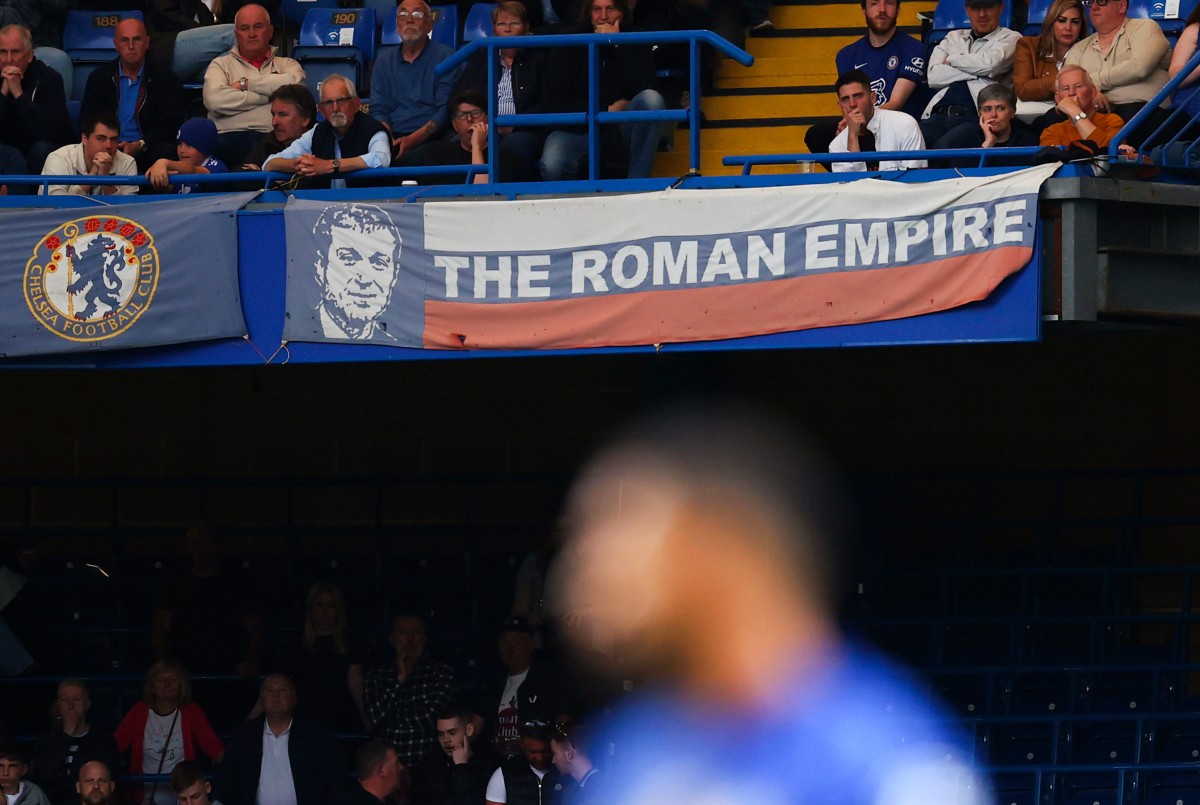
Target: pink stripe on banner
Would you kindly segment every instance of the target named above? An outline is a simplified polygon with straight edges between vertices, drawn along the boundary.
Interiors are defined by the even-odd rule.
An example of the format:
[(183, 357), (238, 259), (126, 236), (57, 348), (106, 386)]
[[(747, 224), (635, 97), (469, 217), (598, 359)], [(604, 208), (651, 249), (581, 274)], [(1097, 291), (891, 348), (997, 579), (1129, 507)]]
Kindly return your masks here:
[(639, 345), (715, 340), (903, 318), (946, 310), (986, 298), (1003, 279), (1028, 264), (1033, 249), (1021, 246), (1004, 246), (979, 254), (953, 257), (917, 266), (810, 275), (734, 286), (651, 291), (536, 302), (498, 304), (426, 301), (424, 340), (425, 348), (462, 349), (555, 349)]

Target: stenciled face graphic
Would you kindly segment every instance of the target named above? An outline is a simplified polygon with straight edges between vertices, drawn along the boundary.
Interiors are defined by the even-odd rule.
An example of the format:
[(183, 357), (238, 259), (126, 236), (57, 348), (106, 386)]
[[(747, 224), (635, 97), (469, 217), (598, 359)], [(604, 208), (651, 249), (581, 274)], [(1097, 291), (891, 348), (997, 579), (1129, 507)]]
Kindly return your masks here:
[(378, 318), (388, 306), (397, 271), (396, 258), (399, 251), (397, 236), (387, 229), (377, 228), (365, 232), (345, 227), (333, 227), (327, 253), (324, 281), (326, 298), (351, 322), (359, 326)]

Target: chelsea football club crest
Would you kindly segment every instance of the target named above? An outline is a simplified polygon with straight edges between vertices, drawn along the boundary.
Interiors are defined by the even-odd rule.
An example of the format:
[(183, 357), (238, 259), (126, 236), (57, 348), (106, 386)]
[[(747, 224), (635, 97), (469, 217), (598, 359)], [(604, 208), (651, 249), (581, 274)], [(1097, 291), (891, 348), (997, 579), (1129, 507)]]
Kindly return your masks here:
[(887, 70), (895, 70), (898, 65), (899, 61), (897, 56), (893, 54), (889, 58), (886, 66)]
[(159, 258), (152, 235), (136, 222), (120, 216), (95, 216), (66, 222), (50, 232), (37, 243), (24, 275), (24, 294), (30, 311), (42, 326), (62, 338), (79, 342), (101, 341), (128, 330), (149, 307), (153, 300), (159, 276)]

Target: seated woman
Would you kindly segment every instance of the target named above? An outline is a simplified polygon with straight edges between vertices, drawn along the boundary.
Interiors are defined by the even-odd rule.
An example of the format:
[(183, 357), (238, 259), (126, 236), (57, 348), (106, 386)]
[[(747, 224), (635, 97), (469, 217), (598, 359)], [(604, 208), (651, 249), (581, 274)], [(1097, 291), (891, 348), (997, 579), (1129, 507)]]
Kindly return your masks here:
[(1013, 69), (1013, 87), (1019, 103), (1016, 111), (1023, 116), (1038, 116), (1031, 126), (1037, 134), (1047, 126), (1058, 121), (1058, 116), (1054, 111), (1055, 79), (1066, 54), (1074, 44), (1087, 35), (1087, 22), (1082, 0), (1056, 0), (1047, 12), (1039, 35), (1024, 37), (1018, 41)]
[[(1170, 104), (1172, 109), (1184, 108), (1187, 116), (1182, 113), (1171, 121), (1171, 135), (1180, 130), (1200, 113), (1200, 94), (1196, 93), (1200, 86), (1200, 68), (1198, 68), (1180, 82), (1174, 93)], [(1173, 51), (1168, 73), (1172, 79), (1185, 68), (1200, 46), (1198, 42), (1200, 31), (1200, 4), (1189, 15)], [(1184, 136), (1188, 139), (1196, 139), (1200, 134), (1195, 126), (1190, 126)]]
[[(494, 73), (497, 115), (536, 113), (542, 112), (542, 82), (546, 57), (544, 50), (513, 47), (499, 50)], [(534, 181), (540, 178), (537, 166), (542, 150), (544, 136), (540, 128), (522, 128), (504, 127), (498, 132), (500, 137), (499, 148), (501, 159), (511, 165), (511, 171), (501, 171), (501, 181)], [(515, 0), (506, 0), (497, 4), (492, 13), (493, 32), (496, 37), (517, 37), (530, 34), (526, 5)], [(469, 58), (452, 92), (452, 97), (470, 89), (486, 100), (489, 93), (487, 88), (488, 70), (488, 51), (479, 51)]]
[[(154, 663), (147, 674), (143, 700), (133, 705), (114, 733), (118, 751), (123, 755), (128, 752), (130, 757), (129, 774), (169, 774), (177, 763), (183, 760), (196, 760), (198, 749), (215, 763), (224, 754), (224, 745), (214, 732), (203, 710), (191, 700), (191, 683), (186, 671), (174, 659)], [(127, 790), (127, 800), (148, 805), (175, 805), (175, 796), (169, 784), (164, 781), (130, 786)]]
[[(977, 97), (977, 106), (980, 112), (979, 123), (964, 124), (951, 131), (959, 135), (954, 147), (969, 148), (995, 148), (1038, 147), (1039, 136), (1022, 127), (1013, 125), (1017, 106), (1017, 99), (1014, 90), (998, 82), (982, 88)], [(985, 164), (989, 166), (1009, 166), (1030, 164), (1031, 157), (989, 157)], [(979, 165), (979, 157), (950, 160), (952, 167), (974, 167)]]
[(330, 732), (361, 733), (365, 728), (362, 704), (363, 680), (363, 659), (361, 646), (350, 631), (343, 596), (336, 584), (318, 581), (310, 587), (306, 600), (304, 625), (298, 640), (285, 657), (284, 670), (293, 678), (297, 691), (297, 709), (307, 717), (319, 719)]

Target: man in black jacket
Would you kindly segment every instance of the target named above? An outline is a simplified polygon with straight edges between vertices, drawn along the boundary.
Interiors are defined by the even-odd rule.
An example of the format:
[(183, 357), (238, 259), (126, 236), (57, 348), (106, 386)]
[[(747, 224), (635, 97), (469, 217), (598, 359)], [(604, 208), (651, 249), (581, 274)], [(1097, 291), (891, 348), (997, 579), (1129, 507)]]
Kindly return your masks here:
[(23, 25), (11, 24), (0, 28), (0, 143), (14, 147), (24, 155), (31, 173), (40, 173), (46, 157), (53, 150), (77, 138), (70, 133), (63, 79), (56, 71), (35, 57), (30, 30)]
[[(599, 59), (599, 112), (658, 111), (665, 108), (663, 97), (654, 87), (655, 75), (653, 53), (649, 46), (624, 46), (601, 47)], [(603, 178), (644, 178), (649, 176), (664, 127), (661, 121), (623, 123), (602, 129), (602, 163), (605, 167)], [(546, 69), (545, 93), (547, 112), (586, 112), (589, 96), (589, 76), (585, 49), (581, 47), (558, 47), (551, 52)], [(574, 179), (587, 173), (580, 168), (588, 155), (588, 135), (582, 127), (558, 127), (547, 136), (539, 166), (543, 178), (550, 181)], [(591, 0), (582, 5), (577, 33), (616, 34), (630, 31), (632, 9), (627, 0)], [(628, 152), (627, 169), (616, 167), (622, 164), (620, 150)]]
[(86, 685), (81, 679), (68, 678), (59, 683), (56, 707), (60, 722), (56, 728), (38, 738), (34, 746), (29, 778), (41, 787), (54, 805), (61, 805), (77, 802), (79, 798), (76, 788), (81, 767), (92, 760), (100, 760), (107, 768), (115, 768), (118, 760), (117, 746), (111, 733), (92, 728), (86, 720), (90, 702)]
[(398, 758), (395, 748), (384, 742), (377, 740), (370, 740), (359, 748), (356, 759), (356, 769), (359, 780), (357, 785), (352, 785), (347, 793), (344, 805), (380, 805), (390, 797), (400, 786), (403, 773), (403, 767)]
[(214, 781), (214, 799), (226, 805), (268, 805), (272, 803), (294, 803), (298, 805), (326, 805), (334, 796), (339, 776), (335, 763), (338, 756), (327, 733), (319, 723), (293, 717), (296, 700), (295, 688), (287, 675), (273, 674), (264, 681), (260, 698), (265, 716), (240, 725), (232, 734), (226, 752), (216, 770)]
[(344, 175), (368, 168), (387, 167), (390, 163), (390, 139), (383, 124), (361, 111), (361, 102), (351, 79), (332, 73), (322, 82), (320, 108), (326, 119), (296, 139), (290, 146), (266, 160), (262, 170), (292, 173), (310, 179), (312, 187), (345, 187)]
[(413, 784), (410, 798), (413, 805), (479, 805), (483, 802), (488, 782), (502, 759), (485, 743), (478, 745), (475, 729), (475, 714), (468, 708), (453, 707), (438, 714), (436, 724), (439, 747), (429, 752), (413, 770)]
[(480, 711), (488, 720), (490, 726), (485, 738), (504, 759), (520, 755), (520, 729), (522, 724), (533, 721), (551, 723), (565, 712), (558, 674), (553, 666), (534, 650), (533, 627), (526, 619), (514, 616), (506, 619), (502, 624), (498, 641), (499, 654), (507, 673), (503, 680), (497, 679), (487, 690)]
[(113, 41), (118, 53), (118, 59), (93, 71), (88, 78), (82, 103), (81, 119), (87, 119), (96, 112), (107, 111), (117, 116), (120, 123), (119, 149), (136, 160), (139, 172), (145, 173), (156, 160), (176, 158), (176, 134), (186, 115), (182, 83), (170, 69), (147, 56), (150, 40), (144, 24), (138, 18), (126, 18), (116, 26)]

